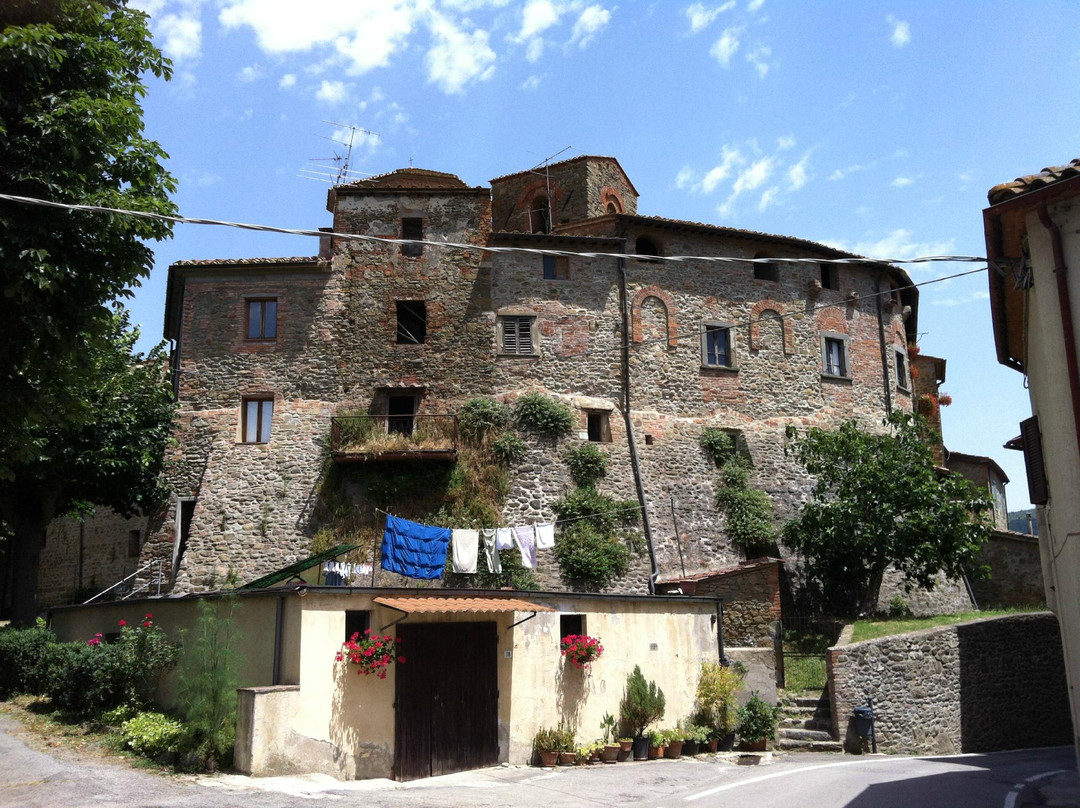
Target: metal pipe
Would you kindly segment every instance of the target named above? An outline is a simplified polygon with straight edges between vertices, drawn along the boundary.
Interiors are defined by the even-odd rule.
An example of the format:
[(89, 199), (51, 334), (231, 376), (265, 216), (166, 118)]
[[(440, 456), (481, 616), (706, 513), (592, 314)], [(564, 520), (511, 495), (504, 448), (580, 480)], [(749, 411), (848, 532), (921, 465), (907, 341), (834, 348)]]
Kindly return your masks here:
[(880, 279), (876, 285), (876, 303), (879, 331), (879, 341), (882, 364), (886, 415), (892, 415), (892, 398), (889, 374), (889, 365), (885, 332)]
[(281, 685), (281, 652), (283, 632), (283, 619), (284, 595), (279, 595), (277, 599), (275, 614), (274, 650), (273, 657), (273, 685)]

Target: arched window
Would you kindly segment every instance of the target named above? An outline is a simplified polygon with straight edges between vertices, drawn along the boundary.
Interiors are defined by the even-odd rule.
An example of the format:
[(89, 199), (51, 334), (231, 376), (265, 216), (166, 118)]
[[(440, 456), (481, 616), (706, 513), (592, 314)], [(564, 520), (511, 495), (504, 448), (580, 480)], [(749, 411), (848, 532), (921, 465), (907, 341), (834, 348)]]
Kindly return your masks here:
[(638, 236), (635, 241), (634, 251), (636, 255), (647, 256), (658, 256), (662, 255), (659, 245), (655, 241), (648, 237), (644, 236)]
[(535, 233), (549, 233), (551, 229), (551, 223), (549, 201), (547, 197), (541, 195), (534, 198), (531, 207), (531, 231)]
[(607, 214), (612, 215), (619, 213), (618, 207), (614, 201), (608, 201), (606, 206), (606, 210)]

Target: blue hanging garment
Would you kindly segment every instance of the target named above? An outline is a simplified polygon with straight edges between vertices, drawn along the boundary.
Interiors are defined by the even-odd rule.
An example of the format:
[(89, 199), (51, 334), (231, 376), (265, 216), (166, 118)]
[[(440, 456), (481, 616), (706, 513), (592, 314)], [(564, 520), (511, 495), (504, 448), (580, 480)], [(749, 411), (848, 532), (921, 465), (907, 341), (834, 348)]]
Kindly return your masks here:
[(423, 579), (439, 579), (443, 574), (451, 532), (449, 528), (432, 527), (387, 515), (382, 547), (382, 568), (408, 577)]

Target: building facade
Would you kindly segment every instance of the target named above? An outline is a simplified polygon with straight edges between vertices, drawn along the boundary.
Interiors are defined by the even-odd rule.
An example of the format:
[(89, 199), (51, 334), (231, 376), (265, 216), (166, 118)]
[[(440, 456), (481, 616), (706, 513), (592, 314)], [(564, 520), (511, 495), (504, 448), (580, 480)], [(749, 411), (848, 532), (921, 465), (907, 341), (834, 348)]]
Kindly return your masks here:
[[(509, 403), (537, 391), (572, 408), (573, 434), (554, 440), (522, 433), (528, 452), (507, 467), (497, 517), (505, 526), (555, 520), (555, 503), (574, 488), (565, 460), (566, 449), (592, 441), (610, 458), (600, 490), (643, 507), (638, 555), (611, 591), (646, 592), (658, 577), (679, 577), (741, 563), (746, 554), (728, 538), (715, 502), (718, 470), (698, 444), (704, 428), (725, 429), (752, 463), (751, 483), (770, 494), (778, 521), (789, 516), (808, 493), (809, 480), (784, 453), (785, 427), (835, 426), (851, 417), (873, 430), (891, 408), (913, 408), (907, 349), (915, 334), (918, 298), (905, 272), (805, 240), (637, 214), (638, 193), (615, 158), (587, 156), (495, 179), (488, 188), (468, 186), (452, 174), (409, 168), (331, 189), (327, 206), (333, 219), (316, 257), (178, 262), (169, 270), (165, 335), (173, 343), (172, 366), (180, 406), (170, 508), (151, 519), (139, 561), (165, 560), (174, 592), (197, 591), (252, 579), (326, 547), (332, 538), (360, 544), (353, 556), (374, 566), (368, 585), (408, 583), (378, 567), (379, 507), (423, 522), (445, 504), (445, 473), (458, 461), (461, 438), (454, 417), (468, 400), (483, 396)], [(545, 590), (569, 587), (550, 550), (543, 550), (534, 576)], [(391, 442), (372, 450), (374, 432)], [(345, 449), (361, 431), (360, 452)]]

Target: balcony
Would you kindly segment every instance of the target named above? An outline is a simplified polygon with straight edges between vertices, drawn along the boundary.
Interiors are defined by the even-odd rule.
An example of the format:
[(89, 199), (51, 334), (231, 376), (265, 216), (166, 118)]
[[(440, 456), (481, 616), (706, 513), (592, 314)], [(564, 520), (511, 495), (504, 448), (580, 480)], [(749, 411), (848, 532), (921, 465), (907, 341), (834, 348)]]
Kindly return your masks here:
[(335, 417), (331, 419), (331, 451), (333, 459), (340, 463), (378, 461), (418, 460), (454, 461), (457, 457), (459, 437), (458, 418), (453, 415), (364, 415)]

